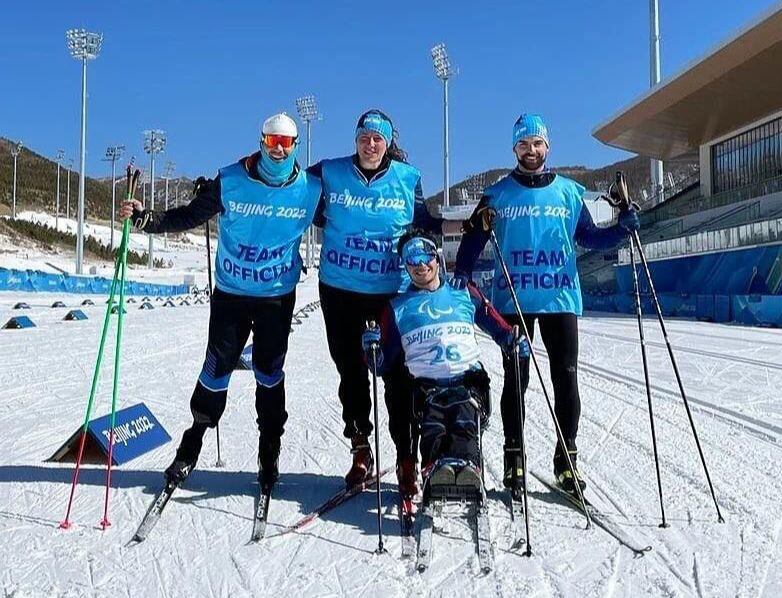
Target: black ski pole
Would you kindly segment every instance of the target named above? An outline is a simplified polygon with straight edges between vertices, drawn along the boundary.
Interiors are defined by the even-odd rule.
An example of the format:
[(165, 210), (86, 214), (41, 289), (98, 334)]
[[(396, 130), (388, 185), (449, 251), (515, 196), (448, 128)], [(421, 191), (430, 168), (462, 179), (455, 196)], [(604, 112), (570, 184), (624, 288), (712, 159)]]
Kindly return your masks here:
[[(528, 494), (527, 474), (528, 476), (525, 443), (525, 412), (524, 395), (522, 391), (521, 376), (521, 366), (519, 360), (519, 348), (516, 339), (514, 339), (513, 357), (514, 361), (514, 369), (517, 399), (517, 416), (519, 419), (519, 448), (521, 455), (523, 476), (522, 478), (523, 502), (525, 525), (526, 545), (526, 549), (523, 555), (528, 557), (532, 555), (529, 525)], [(514, 466), (514, 478), (516, 474), (516, 469)]]
[(672, 347), (667, 332), (658, 298), (654, 286), (644, 251), (637, 231), (633, 231), (631, 237), (638, 251), (640, 259), (644, 269), (660, 326), (685, 408), (709, 488), (718, 516), (718, 522), (723, 523), (724, 519), (721, 513), (703, 451), (699, 439), (692, 414)]
[(643, 324), (639, 282), (636, 267), (635, 251), (631, 240), (630, 246), (631, 260), (631, 266), (633, 274), (635, 302), (644, 374), (646, 393), (647, 397), (653, 450), (661, 512), (661, 520), (660, 527), (665, 528), (669, 526), (666, 520), (664, 506), (663, 494), (656, 436), (651, 392), (649, 371), (647, 359), (646, 346)]
[[(664, 319), (638, 231), (634, 230), (630, 233), (631, 243), (630, 251), (634, 277), (636, 275), (634, 257), (634, 250), (637, 249), (646, 277), (660, 326), (663, 335), (682, 399), (711, 494), (718, 516), (718, 522), (724, 522), (716, 496), (689, 404), (675, 357), (665, 326)], [(613, 205), (625, 209), (632, 207), (639, 208), (630, 199), (626, 181), (622, 171), (617, 171), (615, 181), (609, 188), (607, 200)], [(651, 416), (651, 401), (650, 403), (650, 418)], [(665, 523), (663, 514), (663, 524)]]
[[(535, 351), (530, 342), (530, 356), (536, 371), (549, 412), (553, 420), (559, 444), (566, 458), (567, 463), (573, 477), (574, 483), (582, 510), (587, 522), (586, 526), (588, 530), (591, 526), (591, 517), (584, 498), (564, 437), (545, 384)], [(490, 227), (489, 231), (496, 259), (500, 265), (507, 285), (513, 301), (515, 310), (527, 339), (531, 338), (505, 261), (502, 254), (494, 229)]]
[[(371, 343), (372, 369), (372, 382), (373, 398), (375, 447), (376, 459), (376, 489), (377, 503), (378, 547), (375, 553), (380, 554), (387, 552), (384, 547), (382, 529), (382, 504), (380, 482), (380, 475), (381, 467), (379, 443), (378, 393), (377, 386), (377, 343)], [(369, 327), (374, 328), (376, 323), (370, 322)]]
[[(212, 260), (211, 255), (210, 232), (209, 219), (205, 223), (205, 233), (206, 239), (207, 259), (208, 283), (208, 288), (207, 292), (211, 303), (212, 289)], [(219, 422), (216, 425), (217, 461), (216, 459), (215, 467), (221, 468), (225, 466), (224, 462), (221, 458), (221, 450)]]

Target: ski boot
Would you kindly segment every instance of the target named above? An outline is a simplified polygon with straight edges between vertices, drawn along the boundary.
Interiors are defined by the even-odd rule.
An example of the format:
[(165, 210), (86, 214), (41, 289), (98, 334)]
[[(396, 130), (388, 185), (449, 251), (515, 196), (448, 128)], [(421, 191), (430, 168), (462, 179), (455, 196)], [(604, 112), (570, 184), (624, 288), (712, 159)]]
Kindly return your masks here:
[(398, 482), (399, 494), (405, 498), (411, 498), (417, 495), (419, 491), (417, 480), (417, 462), (413, 456), (408, 456), (400, 459), (397, 463), (396, 470)]
[(365, 481), (372, 475), (374, 466), (374, 458), (366, 435), (358, 435), (351, 438), (353, 461), (351, 468), (344, 478), (348, 489)]
[(476, 466), (472, 462), (468, 461), (458, 472), (455, 482), (456, 486), (465, 490), (473, 490), (477, 493), (482, 495), (483, 491), (483, 486), (482, 473), (480, 467)]
[(167, 484), (174, 484), (179, 485), (186, 479), (194, 468), (201, 450), (203, 437), (207, 426), (195, 424), (184, 432), (181, 443), (177, 449), (174, 460), (164, 472)]
[(576, 474), (576, 478), (574, 482), (573, 474), (569, 468), (567, 459), (558, 446), (554, 459), (554, 472), (557, 483), (563, 490), (573, 495), (577, 495), (576, 484), (577, 482), (582, 492), (586, 487), (586, 483), (581, 476), (577, 466), (577, 456), (578, 452), (575, 447), (575, 443), (571, 441), (568, 442), (568, 452)]
[(259, 466), (258, 480), (261, 487), (264, 492), (268, 491), (272, 488), (279, 478), (279, 468), (278, 464), (280, 449), (280, 441), (264, 443), (263, 439), (259, 439), (258, 467)]
[(514, 499), (521, 500), (523, 495), (523, 487), (525, 474), (522, 464), (522, 457), (520, 449), (514, 446), (505, 446), (504, 451), (504, 467), (503, 486), (510, 491)]

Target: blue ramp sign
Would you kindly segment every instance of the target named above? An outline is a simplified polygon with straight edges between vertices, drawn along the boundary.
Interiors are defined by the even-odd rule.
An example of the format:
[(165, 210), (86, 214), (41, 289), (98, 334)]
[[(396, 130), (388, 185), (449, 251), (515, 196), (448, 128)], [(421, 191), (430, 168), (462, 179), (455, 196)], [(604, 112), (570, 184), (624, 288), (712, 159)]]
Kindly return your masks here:
[[(129, 461), (170, 441), (170, 436), (144, 403), (140, 403), (118, 411), (115, 415), (114, 438), (114, 445), (112, 453), (112, 465), (119, 465)], [(109, 450), (111, 414), (89, 421), (82, 462), (98, 464), (106, 462)], [(82, 429), (81, 427), (47, 460), (57, 462), (75, 462), (78, 452)]]

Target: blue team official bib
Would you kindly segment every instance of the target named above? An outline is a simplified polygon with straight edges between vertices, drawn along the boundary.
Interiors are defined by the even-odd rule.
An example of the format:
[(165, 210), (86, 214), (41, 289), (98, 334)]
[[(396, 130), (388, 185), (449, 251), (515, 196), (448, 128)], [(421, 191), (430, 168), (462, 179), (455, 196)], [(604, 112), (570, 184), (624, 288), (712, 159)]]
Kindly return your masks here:
[(221, 196), (224, 213), (219, 217), (218, 237), (219, 241), (216, 260), (216, 286), (222, 290), (234, 294), (261, 297), (279, 296), (291, 292), (298, 282), (302, 265), (299, 249), (302, 234), (311, 223), (321, 192), (320, 180), (301, 170), (293, 183), (280, 187), (272, 187), (250, 177), (242, 163), (237, 163), (220, 170)]
[(420, 178), (419, 170), (401, 162), (393, 161), (384, 175), (367, 184), (357, 171), (351, 156), (322, 161), (322, 177), (325, 202), (323, 238), (320, 260), (320, 280), (325, 284), (349, 291), (378, 294), (393, 293), (408, 285), (409, 280), (396, 251), (397, 242), (413, 219), (416, 186)]
[[(523, 313), (582, 313), (582, 300), (576, 262), (576, 246), (574, 237), (583, 202), (582, 198), (585, 188), (576, 182), (558, 175), (550, 185), (540, 188), (529, 188), (520, 184), (510, 174), (485, 190), (490, 206), (496, 210), (495, 232)], [(492, 302), (502, 314), (514, 314), (515, 310), (509, 289), (498, 262), (495, 267), (492, 290)]]
[(434, 379), (448, 379), (477, 367), (480, 353), (475, 336), (475, 308), (466, 289), (455, 289), (444, 283), (438, 290), (431, 292), (423, 290), (409, 291), (394, 298), (391, 302), (403, 349), (405, 364), (413, 376)]

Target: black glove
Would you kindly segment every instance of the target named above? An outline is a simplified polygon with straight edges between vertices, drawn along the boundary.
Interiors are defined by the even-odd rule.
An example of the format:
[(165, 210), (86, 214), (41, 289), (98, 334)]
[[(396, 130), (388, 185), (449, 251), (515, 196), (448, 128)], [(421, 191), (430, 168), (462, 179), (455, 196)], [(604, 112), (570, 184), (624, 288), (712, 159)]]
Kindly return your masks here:
[(145, 209), (139, 210), (134, 207), (132, 216), (131, 217), (131, 221), (134, 227), (138, 230), (143, 231), (149, 222), (154, 211)]

